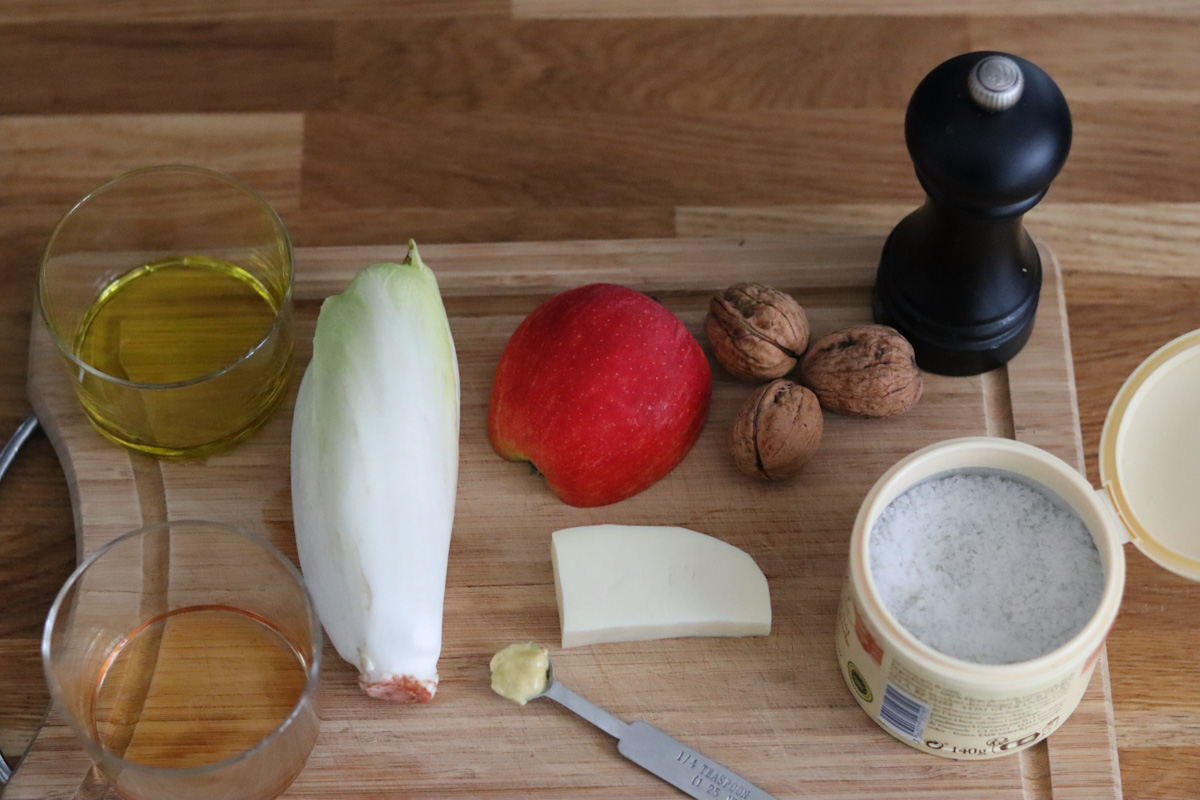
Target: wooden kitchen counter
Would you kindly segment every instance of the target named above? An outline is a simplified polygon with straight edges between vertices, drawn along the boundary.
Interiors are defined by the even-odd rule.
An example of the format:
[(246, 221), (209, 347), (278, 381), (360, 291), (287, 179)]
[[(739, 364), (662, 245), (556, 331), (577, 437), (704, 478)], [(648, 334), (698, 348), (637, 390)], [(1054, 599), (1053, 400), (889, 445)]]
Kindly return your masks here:
[[(57, 218), (94, 184), (132, 167), (174, 161), (210, 166), (246, 180), (274, 203), (299, 246), (394, 244), (411, 238), (430, 243), (846, 232), (882, 234), (923, 199), (903, 145), (903, 109), (919, 78), (947, 57), (979, 48), (1010, 51), (1034, 61), (1058, 81), (1072, 108), (1075, 136), (1068, 164), (1026, 224), (1056, 254), (1063, 271), (1087, 477), (1097, 484), (1096, 452), (1107, 407), (1127, 374), (1156, 347), (1200, 324), (1200, 3), (1177, 0), (1020, 0), (1010, 3), (898, 0), (338, 0), (151, 3), (144, 0), (0, 0), (0, 437), (30, 413), (25, 382), (37, 254)], [(1124, 797), (1166, 800), (1200, 797), (1200, 586), (1167, 573), (1129, 547), (1126, 596), (1107, 649)], [(76, 558), (72, 514), (63, 474), (44, 435), (37, 433), (0, 488), (0, 753), (16, 761), (41, 723), (48, 701), (37, 653), (42, 619)]]

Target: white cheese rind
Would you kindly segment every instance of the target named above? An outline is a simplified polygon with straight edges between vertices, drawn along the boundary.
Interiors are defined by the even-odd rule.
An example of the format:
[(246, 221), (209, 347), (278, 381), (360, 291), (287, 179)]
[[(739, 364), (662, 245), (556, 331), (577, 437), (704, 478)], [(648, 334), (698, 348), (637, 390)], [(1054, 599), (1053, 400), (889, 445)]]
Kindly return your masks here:
[(679, 527), (611, 525), (607, 524), (563, 529), (552, 534), (552, 556), (563, 648), (610, 642), (635, 641), (692, 636), (744, 636), (769, 634), (772, 623), (768, 584), (762, 572), (747, 553), (714, 537)]

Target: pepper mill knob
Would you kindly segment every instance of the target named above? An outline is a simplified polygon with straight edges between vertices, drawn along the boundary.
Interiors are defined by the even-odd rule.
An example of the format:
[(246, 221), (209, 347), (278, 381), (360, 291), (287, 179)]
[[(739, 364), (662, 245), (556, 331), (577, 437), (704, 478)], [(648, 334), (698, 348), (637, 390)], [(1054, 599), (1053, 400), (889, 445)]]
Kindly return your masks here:
[(986, 57), (980, 61), (970, 70), (968, 88), (971, 97), (979, 107), (988, 112), (994, 112), (1006, 110), (1016, 104), (1024, 90), (1024, 80), (1020, 68), (1010, 57), (1000, 55)]
[(1041, 265), (1037, 249), (1022, 225), (1022, 215), (1041, 200), (1068, 157), (1072, 131), (1069, 109), (1059, 87), (1039, 67), (1014, 55), (979, 51), (957, 56), (938, 66), (921, 81), (910, 100), (905, 119), (905, 139), (919, 181), (927, 196), (926, 203), (899, 223), (888, 238), (880, 258), (873, 304), (876, 320), (897, 328), (912, 342), (921, 369), (949, 375), (973, 375), (1003, 365), (1020, 351), (1031, 333), (1041, 285)]

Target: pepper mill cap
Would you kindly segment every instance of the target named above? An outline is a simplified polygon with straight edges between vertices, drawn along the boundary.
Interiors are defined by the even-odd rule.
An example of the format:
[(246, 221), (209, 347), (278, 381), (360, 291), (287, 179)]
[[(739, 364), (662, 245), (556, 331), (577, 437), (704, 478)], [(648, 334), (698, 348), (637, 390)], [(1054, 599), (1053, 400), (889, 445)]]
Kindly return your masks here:
[(1024, 90), (1024, 79), (1020, 68), (1015, 61), (1005, 55), (995, 55), (982, 58), (969, 72), (968, 87), (971, 97), (979, 107), (988, 112), (997, 112), (1009, 109), (1018, 102)]
[(1040, 200), (1066, 161), (1072, 137), (1072, 125), (1067, 103), (1056, 83), (1036, 65), (1015, 55), (993, 52), (974, 52), (953, 57), (935, 68), (916, 86), (905, 116), (905, 138), (919, 181), (932, 200), (950, 208), (982, 216), (1010, 216), (1028, 211)]

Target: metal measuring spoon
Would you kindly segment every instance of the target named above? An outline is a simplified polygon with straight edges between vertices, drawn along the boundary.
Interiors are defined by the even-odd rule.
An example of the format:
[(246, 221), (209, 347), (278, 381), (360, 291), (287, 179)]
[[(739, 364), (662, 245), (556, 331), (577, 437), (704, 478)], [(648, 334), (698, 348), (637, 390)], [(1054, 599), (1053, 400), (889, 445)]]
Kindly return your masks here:
[(548, 697), (617, 739), (619, 753), (697, 800), (776, 800), (774, 797), (735, 773), (639, 719), (627, 724), (555, 680), (552, 660), (547, 671), (548, 686), (542, 692), (530, 699)]

